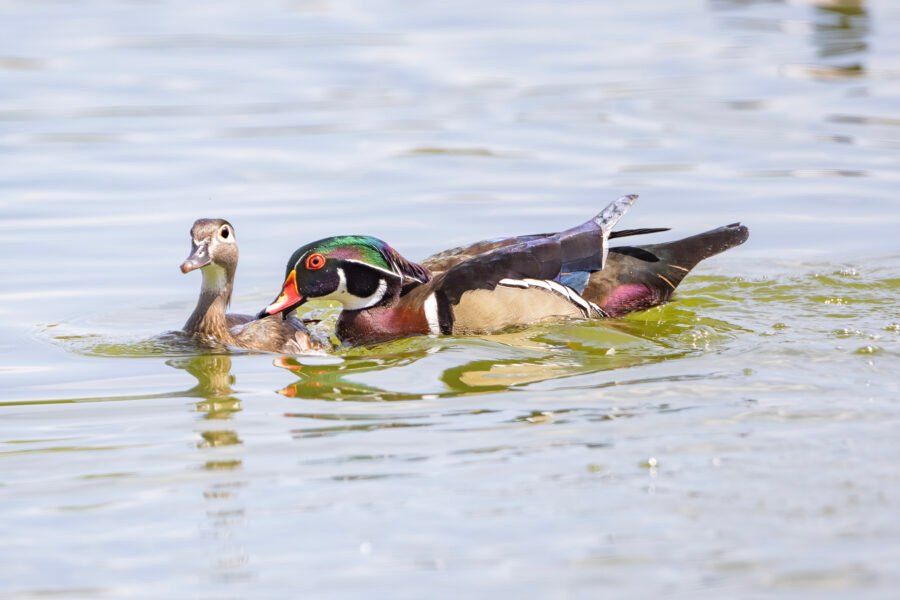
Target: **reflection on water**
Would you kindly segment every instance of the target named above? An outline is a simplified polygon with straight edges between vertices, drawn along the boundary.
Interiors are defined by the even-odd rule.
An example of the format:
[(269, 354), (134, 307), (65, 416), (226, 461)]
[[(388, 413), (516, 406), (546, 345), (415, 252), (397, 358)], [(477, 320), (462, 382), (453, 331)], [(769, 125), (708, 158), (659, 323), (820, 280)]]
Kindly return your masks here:
[[(203, 429), (196, 446), (203, 454), (215, 457), (205, 459), (203, 469), (211, 474), (220, 474), (203, 489), (202, 494), (207, 506), (205, 512), (217, 543), (214, 557), (213, 577), (227, 581), (237, 581), (253, 577), (252, 565), (245, 549), (233, 540), (246, 525), (246, 507), (241, 492), (247, 483), (242, 471), (243, 461), (240, 455), (236, 456), (231, 452), (244, 443), (235, 429)], [(202, 398), (196, 405), (196, 410), (203, 413), (206, 421), (230, 421), (241, 409), (241, 402), (233, 393), (234, 376), (232, 372), (232, 360), (230, 356), (219, 354), (205, 354), (186, 358), (171, 359), (165, 364), (186, 371), (197, 379), (197, 383), (186, 395)]]
[[(820, 274), (779, 282), (696, 275), (689, 279), (677, 301), (621, 320), (552, 323), (485, 337), (416, 337), (369, 347), (347, 349), (331, 357), (273, 357), (271, 365), (290, 372), (298, 379), (277, 391), (284, 397), (315, 401), (411, 401), (458, 397), (522, 389), (546, 383), (559, 390), (578, 386), (578, 377), (611, 372), (608, 382), (591, 378), (591, 389), (644, 382), (626, 377), (629, 369), (651, 364), (681, 360), (711, 351), (735, 339), (778, 334), (746, 322), (738, 309), (747, 303), (755, 313), (772, 302), (790, 302), (797, 313), (820, 314), (822, 305), (830, 307), (825, 317), (850, 318), (854, 313), (842, 314), (842, 307), (859, 304), (871, 306), (869, 317), (877, 316), (896, 291), (895, 280), (869, 276), (861, 280), (856, 270), (840, 270), (829, 276)], [(229, 421), (242, 409), (240, 400), (234, 393), (233, 356), (226, 354), (197, 354), (167, 359), (165, 365), (188, 372), (198, 383), (189, 389), (152, 394), (72, 398), (57, 402), (73, 403), (145, 400), (180, 397), (199, 398), (195, 405), (206, 421)], [(88, 335), (89, 344), (81, 349), (90, 356), (149, 357), (187, 351), (179, 337), (174, 335), (169, 346), (163, 337), (132, 344), (105, 344)], [(235, 430), (214, 428), (202, 431), (197, 446), (201, 448), (232, 446), (244, 443)], [(724, 305), (731, 308), (729, 322), (707, 315)], [(429, 379), (407, 377), (412, 369), (432, 373)], [(210, 462), (213, 468), (237, 467), (241, 462)], [(384, 421), (376, 425), (363, 425), (363, 429), (398, 426)], [(290, 417), (331, 418), (291, 412)], [(68, 335), (61, 335), (68, 346), (73, 342)], [(669, 374), (668, 379), (677, 382), (681, 377)]]
[[(326, 359), (319, 357), (276, 357), (272, 364), (295, 374), (299, 380), (278, 391), (284, 396), (307, 399), (382, 401), (451, 397), (508, 390), (530, 384), (605, 371), (619, 371), (644, 364), (682, 358), (739, 328), (707, 317), (698, 317), (689, 307), (671, 305), (621, 321), (554, 323), (480, 338), (418, 337), (366, 348), (353, 348)], [(233, 395), (232, 357), (227, 354), (194, 354), (201, 350), (179, 335), (166, 335), (131, 343), (111, 343), (94, 334), (54, 333), (52, 338), (87, 356), (131, 358), (177, 355), (165, 361), (171, 367), (188, 372), (198, 381), (191, 389), (163, 393), (77, 398), (69, 398), (64, 402), (90, 402), (143, 400), (177, 397), (200, 397), (197, 407), (210, 420), (226, 420), (241, 409), (240, 400)], [(425, 359), (447, 363), (433, 381), (418, 381), (421, 391), (407, 391), (359, 382), (368, 375), (406, 369)], [(700, 299), (693, 299), (692, 306), (702, 306)], [(408, 386), (404, 377), (397, 378)]]
[[(819, 57), (828, 61), (824, 64), (809, 65), (793, 63), (782, 66), (784, 75), (817, 79), (832, 79), (862, 77), (866, 71), (863, 56), (868, 49), (867, 39), (870, 28), (870, 19), (865, 0), (817, 0), (799, 5), (796, 9), (790, 11), (792, 3), (776, 0), (713, 0), (712, 7), (719, 10), (749, 9), (753, 8), (768, 9), (757, 12), (762, 16), (730, 17), (729, 23), (745, 29), (767, 32), (780, 32), (790, 35), (809, 35)], [(771, 17), (773, 3), (784, 5), (784, 18), (779, 19)]]
[[(819, 55), (823, 57), (829, 57), (863, 53), (869, 48), (866, 39), (869, 32), (869, 14), (864, 0), (822, 0), (814, 4), (814, 8), (817, 12), (816, 24), (813, 34), (813, 40), (818, 49)], [(856, 63), (852, 65), (863, 71), (862, 63)]]
[(813, 5), (817, 12), (812, 37), (820, 58), (830, 59), (827, 65), (810, 66), (807, 71), (810, 76), (820, 79), (839, 78), (852, 78), (864, 76), (866, 71), (863, 55), (868, 48), (866, 40), (869, 30), (869, 17), (864, 0), (823, 0)]
[[(188, 358), (168, 360), (167, 365), (187, 371), (197, 379), (197, 384), (183, 395), (203, 398), (196, 405), (197, 411), (202, 412), (206, 420), (230, 420), (234, 413), (241, 411), (240, 399), (232, 395), (233, 389), (234, 377), (231, 373), (232, 362), (230, 356), (217, 354), (206, 354)], [(197, 444), (198, 449), (206, 449), (238, 445), (243, 443), (236, 431), (229, 429), (208, 429), (199, 433), (202, 439)], [(235, 469), (241, 467), (242, 461), (238, 459), (226, 459), (222, 460), (208, 460), (204, 467), (209, 470)]]
[(290, 371), (299, 377), (300, 381), (280, 389), (279, 393), (288, 397), (306, 399), (326, 399), (338, 401), (351, 400), (421, 400), (422, 394), (393, 392), (346, 380), (345, 378), (372, 372), (376, 372), (391, 366), (400, 366), (414, 362), (423, 355), (413, 354), (402, 358), (347, 360), (332, 364), (305, 364), (296, 358), (280, 358), (275, 360), (273, 365)]
[(184, 395), (203, 397), (205, 399), (197, 403), (197, 410), (204, 413), (207, 419), (230, 419), (232, 414), (241, 410), (239, 399), (231, 395), (233, 391), (234, 377), (231, 373), (232, 362), (230, 356), (219, 354), (206, 354), (185, 358), (172, 359), (166, 362), (172, 367), (185, 370), (196, 378), (198, 383)]
[[(530, 384), (611, 370), (617, 371), (652, 362), (681, 358), (693, 352), (692, 348), (673, 348), (665, 340), (667, 336), (686, 331), (683, 325), (662, 320), (646, 328), (638, 321), (616, 326), (603, 323), (574, 322), (569, 325), (551, 325), (474, 339), (424, 338), (384, 344), (367, 350), (349, 352), (337, 361), (309, 363), (301, 358), (281, 358), (274, 361), (275, 366), (291, 371), (300, 379), (282, 389), (279, 393), (294, 398), (342, 401), (391, 401), (462, 396), (508, 390)], [(404, 392), (358, 382), (367, 374), (403, 368), (434, 355), (447, 355), (456, 364), (442, 369), (439, 377), (440, 387), (425, 384), (426, 392)], [(489, 355), (490, 358), (468, 359), (466, 355)]]
[[(700, 315), (700, 311), (718, 306), (715, 298), (693, 297), (620, 320), (555, 322), (488, 336), (464, 338), (440, 337), (415, 337), (369, 347), (349, 348), (330, 357), (275, 357), (271, 364), (294, 374), (298, 380), (277, 391), (285, 397), (313, 400), (348, 401), (407, 401), (464, 396), (526, 388), (530, 385), (609, 371), (619, 373), (637, 366), (685, 358), (747, 331), (742, 326)], [(232, 355), (207, 351), (177, 332), (129, 343), (112, 343), (83, 330), (73, 333), (63, 324), (47, 328), (53, 339), (86, 356), (128, 358), (175, 356), (164, 361), (167, 366), (188, 372), (198, 383), (189, 389), (162, 393), (82, 398), (68, 398), (65, 402), (101, 402), (183, 397), (200, 398), (195, 407), (208, 420), (228, 420), (241, 409), (241, 401), (233, 393)], [(208, 447), (239, 444), (242, 440), (230, 430), (204, 432), (201, 446)], [(432, 373), (439, 363), (434, 379), (410, 381), (404, 374), (424, 360)], [(387, 373), (397, 373), (388, 379), (397, 382), (394, 386), (376, 383)], [(740, 280), (720, 278), (722, 290)], [(610, 379), (612, 386), (621, 378)]]

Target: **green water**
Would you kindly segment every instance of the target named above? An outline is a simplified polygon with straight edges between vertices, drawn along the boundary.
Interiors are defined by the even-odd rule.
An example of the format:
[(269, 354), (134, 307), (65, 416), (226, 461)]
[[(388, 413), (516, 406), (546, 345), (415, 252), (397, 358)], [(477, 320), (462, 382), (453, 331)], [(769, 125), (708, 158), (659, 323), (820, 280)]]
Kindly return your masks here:
[[(569, 597), (893, 597), (900, 582), (900, 471), (896, 466), (900, 420), (900, 160), (900, 8), (893, 2), (671, 2), (641, 0), (622, 4), (567, 2), (468, 3), (336, 2), (6, 2), (0, 9), (0, 407), (0, 598)], [(201, 281), (177, 269), (190, 250), (189, 227), (197, 217), (224, 217), (234, 223), (241, 252), (233, 310), (253, 314), (279, 290), (284, 262), (296, 246), (329, 235), (360, 232), (382, 237), (412, 260), (476, 239), (568, 228), (625, 192), (642, 195), (621, 226), (674, 228), (647, 241), (663, 241), (740, 220), (751, 228), (747, 244), (703, 263), (681, 285), (676, 302), (620, 320), (547, 324), (493, 336), (416, 338), (321, 357), (209, 352), (175, 335), (193, 308)], [(335, 308), (317, 307), (326, 328)]]

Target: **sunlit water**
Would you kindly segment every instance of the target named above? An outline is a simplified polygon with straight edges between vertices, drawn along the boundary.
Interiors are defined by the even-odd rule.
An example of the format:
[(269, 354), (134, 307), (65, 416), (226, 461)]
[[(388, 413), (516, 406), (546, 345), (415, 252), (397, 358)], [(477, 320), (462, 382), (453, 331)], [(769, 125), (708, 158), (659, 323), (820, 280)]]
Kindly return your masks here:
[[(267, 597), (769, 597), (893, 597), (900, 584), (900, 447), (900, 199), (900, 4), (890, 1), (562, 2), (18, 2), (0, 3), (0, 521), (2, 528), (0, 597), (262, 598)], [(704, 263), (683, 283), (677, 302), (618, 321), (562, 323), (480, 338), (419, 338), (323, 357), (204, 353), (174, 335), (193, 307), (200, 279), (176, 269), (189, 251), (188, 227), (196, 217), (226, 217), (235, 224), (242, 251), (234, 310), (254, 313), (274, 297), (289, 253), (304, 242), (339, 233), (377, 234), (412, 259), (475, 239), (571, 227), (622, 193), (641, 193), (626, 226), (671, 226), (653, 242), (741, 220), (752, 229), (749, 243)]]

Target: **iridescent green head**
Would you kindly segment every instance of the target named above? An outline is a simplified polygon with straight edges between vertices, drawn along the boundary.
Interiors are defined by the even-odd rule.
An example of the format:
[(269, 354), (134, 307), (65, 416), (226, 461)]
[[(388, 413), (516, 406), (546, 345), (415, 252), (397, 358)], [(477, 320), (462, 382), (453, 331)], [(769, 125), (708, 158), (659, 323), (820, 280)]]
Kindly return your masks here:
[(296, 250), (287, 263), (283, 291), (276, 300), (261, 312), (260, 316), (269, 315), (281, 312), (286, 314), (309, 299), (322, 299), (340, 301), (346, 310), (361, 310), (375, 306), (396, 295), (405, 287), (429, 281), (431, 276), (428, 270), (405, 259), (383, 241), (369, 236), (336, 236), (323, 239), (306, 245)]

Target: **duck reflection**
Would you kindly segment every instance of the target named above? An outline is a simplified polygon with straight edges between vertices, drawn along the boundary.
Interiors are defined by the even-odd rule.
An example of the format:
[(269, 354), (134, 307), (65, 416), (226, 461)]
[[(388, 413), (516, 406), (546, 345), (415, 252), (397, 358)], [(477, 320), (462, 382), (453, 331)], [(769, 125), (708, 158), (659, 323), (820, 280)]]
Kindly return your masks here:
[[(285, 396), (310, 400), (355, 401), (396, 401), (429, 399), (489, 393), (508, 390), (532, 384), (610, 370), (619, 370), (642, 364), (678, 358), (689, 353), (694, 349), (676, 349), (653, 342), (653, 349), (648, 352), (648, 340), (636, 335), (642, 326), (633, 324), (621, 327), (622, 331), (615, 339), (625, 350), (617, 352), (609, 339), (600, 342), (589, 335), (578, 339), (578, 327), (548, 330), (545, 334), (535, 334), (534, 330), (472, 339), (442, 338), (434, 341), (432, 346), (401, 354), (387, 353), (376, 357), (347, 355), (335, 361), (309, 363), (303, 358), (279, 358), (274, 361), (275, 366), (291, 371), (298, 377), (297, 381), (278, 391)], [(488, 358), (466, 359), (460, 364), (442, 368), (436, 375), (439, 390), (419, 392), (398, 391), (360, 382), (367, 377), (427, 359), (437, 354), (445, 354), (439, 362), (458, 361), (459, 357), (488, 354)], [(403, 377), (404, 385), (419, 387), (436, 387), (424, 382)], [(613, 329), (607, 328), (583, 328), (603, 331), (610, 336)], [(510, 358), (499, 358), (500, 353), (515, 354)], [(424, 367), (416, 370), (420, 375), (429, 370)]]
[[(247, 485), (241, 474), (242, 460), (234, 454), (234, 447), (243, 443), (235, 430), (218, 428), (200, 431), (200, 439), (195, 446), (208, 457), (216, 456), (205, 461), (202, 467), (210, 478), (203, 491), (203, 496), (206, 502), (205, 513), (209, 521), (209, 525), (219, 543), (215, 551), (212, 577), (230, 581), (253, 577), (252, 566), (246, 552), (240, 545), (233, 542), (235, 531), (246, 523), (244, 503), (239, 491)], [(195, 406), (206, 421), (229, 422), (241, 408), (240, 400), (233, 395), (235, 379), (231, 372), (232, 361), (230, 356), (223, 354), (203, 354), (166, 361), (168, 365), (188, 372), (197, 380), (197, 384), (182, 395), (199, 398)]]
[(187, 392), (193, 396), (198, 396), (203, 399), (196, 405), (198, 411), (205, 413), (205, 418), (216, 420), (229, 420), (234, 413), (241, 411), (240, 400), (232, 395), (233, 391), (232, 386), (235, 380), (231, 372), (232, 362), (230, 356), (223, 354), (209, 354), (167, 361), (169, 365), (186, 371), (197, 379), (197, 384)]
[(397, 392), (347, 380), (345, 378), (379, 371), (392, 366), (400, 366), (414, 362), (425, 356), (424, 351), (421, 356), (374, 358), (346, 358), (335, 363), (321, 364), (306, 364), (303, 359), (283, 357), (275, 360), (273, 364), (277, 367), (292, 371), (300, 380), (283, 388), (278, 393), (288, 397), (304, 399), (320, 399), (338, 401), (350, 400), (371, 401), (422, 400), (422, 394)]
[[(870, 29), (870, 15), (865, 0), (811, 0), (812, 13), (802, 29), (796, 26), (796, 17), (789, 18), (769, 17), (731, 19), (731, 22), (745, 28), (757, 30), (782, 32), (790, 35), (800, 31), (804, 35), (810, 35), (817, 54), (827, 64), (807, 65), (791, 65), (785, 70), (789, 74), (820, 79), (830, 79), (858, 77), (865, 74), (865, 64), (861, 56), (868, 51), (867, 39)], [(737, 10), (759, 6), (769, 7), (773, 4), (793, 4), (784, 0), (711, 0), (710, 6), (714, 10)], [(784, 14), (766, 10), (770, 14)]]
[[(235, 380), (231, 372), (232, 362), (230, 356), (222, 354), (204, 354), (181, 359), (173, 359), (166, 363), (172, 367), (185, 370), (197, 379), (197, 384), (184, 394), (201, 398), (196, 404), (196, 410), (203, 413), (206, 420), (230, 420), (235, 413), (241, 410), (240, 400), (234, 396), (232, 386)], [(200, 448), (206, 448), (237, 445), (243, 443), (237, 433), (230, 429), (213, 429), (201, 432), (201, 440), (196, 444)], [(226, 461), (207, 461), (206, 469), (216, 470), (224, 468), (235, 468), (240, 466), (240, 461), (230, 460)]]
[(821, 57), (833, 57), (866, 52), (868, 48), (866, 38), (869, 32), (869, 15), (864, 0), (821, 0), (813, 5), (816, 11), (816, 24), (813, 31), (813, 40)]

